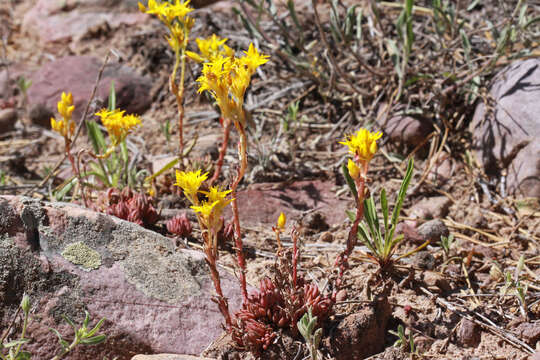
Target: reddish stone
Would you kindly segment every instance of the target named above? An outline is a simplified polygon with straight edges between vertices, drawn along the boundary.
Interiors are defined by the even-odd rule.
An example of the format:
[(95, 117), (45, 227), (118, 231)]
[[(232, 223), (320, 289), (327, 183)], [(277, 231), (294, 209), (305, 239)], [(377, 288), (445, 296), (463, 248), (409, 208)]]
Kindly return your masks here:
[(110, 2), (96, 0), (83, 2), (68, 0), (70, 1), (62, 1), (40, 0), (32, 9), (25, 14), (22, 25), (24, 31), (29, 34), (38, 36), (43, 43), (62, 41), (68, 41), (81, 38), (91, 29), (101, 26), (105, 26), (114, 29), (123, 24), (132, 25), (145, 22), (149, 20), (150, 16), (137, 11), (136, 7), (131, 6), (131, 12), (126, 12), (126, 5), (127, 1), (112, 2), (112, 7)]
[[(88, 56), (67, 56), (44, 65), (31, 76), (32, 85), (28, 91), (29, 106), (42, 106), (56, 113), (56, 108), (62, 92), (72, 92), (75, 106), (74, 119), (77, 120), (81, 118), (94, 86), (99, 71), (102, 65), (102, 60)], [(94, 101), (97, 103), (106, 104), (113, 80), (116, 93), (117, 107), (129, 113), (141, 114), (151, 106), (151, 99), (149, 93), (152, 83), (150, 78), (138, 75), (135, 71), (127, 66), (117, 63), (109, 63), (105, 68)], [(94, 115), (90, 112), (89, 119)]]
[[(94, 322), (106, 317), (103, 333), (109, 336), (104, 345), (78, 348), (70, 357), (74, 359), (89, 360), (108, 358), (127, 360), (139, 353), (172, 353), (199, 354), (212, 341), (221, 334), (223, 319), (211, 297), (214, 292), (202, 252), (176, 249), (171, 240), (132, 223), (72, 205), (46, 203), (23, 197), (2, 196), (0, 200), (0, 232), (8, 235), (0, 247), (0, 258), (12, 259), (8, 262), (0, 262), (0, 285), (0, 303), (0, 328), (6, 328), (24, 292), (28, 292), (31, 298), (33, 312), (27, 335), (32, 341), (26, 348), (37, 359), (51, 359), (59, 348), (56, 338), (49, 328), (56, 328), (69, 339), (73, 330), (61, 319), (61, 314), (67, 314), (80, 324), (84, 316), (84, 310), (88, 310)], [(66, 246), (79, 241), (99, 253), (101, 264), (96, 270), (85, 269), (69, 261), (61, 255)], [(240, 296), (238, 281), (223, 271), (221, 285), (232, 310), (239, 308)]]
[[(255, 184), (237, 193), (240, 217), (241, 223), (248, 226), (257, 225), (275, 225), (281, 211), (285, 213), (290, 223), (294, 219), (298, 219), (305, 211), (315, 209), (324, 216), (329, 225), (341, 223), (346, 219), (345, 211), (347, 207), (347, 202), (337, 198), (332, 188), (334, 184), (330, 182), (318, 180), (308, 180), (289, 183), (263, 183)], [(226, 216), (231, 216), (229, 210)]]
[(472, 144), (478, 162), (490, 173), (495, 174), (501, 165), (508, 170), (507, 184), (509, 192), (523, 196), (540, 197), (540, 145), (538, 141), (540, 134), (540, 104), (538, 100), (540, 93), (540, 59), (533, 58), (527, 60), (517, 61), (504, 69), (495, 77), (490, 92), (490, 98), (494, 99), (493, 104), (488, 105), (490, 110), (486, 112), (486, 106), (483, 102), (479, 102), (470, 126), (472, 134)]

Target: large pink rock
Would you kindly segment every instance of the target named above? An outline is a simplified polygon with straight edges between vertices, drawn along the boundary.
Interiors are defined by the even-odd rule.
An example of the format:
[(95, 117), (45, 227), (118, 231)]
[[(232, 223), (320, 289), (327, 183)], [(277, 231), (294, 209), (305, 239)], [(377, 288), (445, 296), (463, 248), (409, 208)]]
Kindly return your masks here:
[(33, 8), (25, 14), (22, 24), (23, 29), (28, 35), (38, 36), (43, 43), (76, 40), (81, 38), (91, 29), (100, 26), (107, 26), (114, 29), (124, 24), (132, 25), (148, 21), (149, 16), (137, 11), (136, 1), (119, 1), (87, 0), (83, 2), (73, 0), (61, 1), (39, 0)]
[[(107, 319), (103, 328), (109, 339), (102, 345), (94, 347), (81, 347), (72, 355), (71, 359), (129, 359), (137, 354), (167, 353), (198, 354), (222, 332), (223, 319), (211, 297), (214, 291), (203, 256), (199, 251), (178, 250), (169, 239), (131, 223), (69, 204), (40, 202), (30, 198), (2, 196), (0, 202), (0, 328), (6, 328), (25, 291), (32, 299), (32, 313), (27, 336), (32, 341), (28, 347), (35, 359), (51, 359), (60, 347), (49, 328), (54, 327), (68, 338), (73, 334), (60, 316), (65, 313), (80, 323), (86, 309), (95, 321), (103, 317)], [(232, 276), (222, 271), (222, 287), (232, 309), (237, 309), (240, 304), (239, 284)], [(87, 250), (74, 253), (66, 253), (74, 243)]]
[[(68, 56), (56, 60), (44, 65), (30, 77), (32, 84), (28, 91), (28, 98), (30, 106), (43, 106), (47, 109), (56, 113), (56, 107), (62, 92), (72, 92), (75, 106), (74, 119), (78, 120), (82, 116), (85, 107), (90, 97), (103, 60), (88, 56)], [(118, 107), (130, 113), (141, 114), (149, 108), (151, 104), (150, 90), (152, 85), (151, 79), (136, 73), (134, 69), (118, 63), (109, 63), (105, 68), (97, 90), (95, 101), (106, 105), (112, 81), (114, 84)], [(89, 118), (94, 114), (90, 113)]]
[(486, 106), (482, 101), (478, 104), (470, 127), (473, 137), (473, 146), (477, 159), (485, 168), (488, 173), (495, 173), (499, 170), (506, 168), (508, 173), (507, 182), (509, 192), (518, 195), (536, 197), (540, 197), (540, 121), (540, 64), (540, 59), (535, 58), (527, 60), (518, 61), (510, 65), (498, 74), (494, 80), (489, 93), (494, 99), (486, 112)]
[(279, 216), (280, 212), (284, 212), (290, 220), (299, 219), (308, 211), (316, 210), (323, 215), (328, 225), (341, 224), (346, 218), (345, 211), (349, 204), (345, 201), (338, 199), (333, 189), (335, 185), (331, 182), (318, 180), (307, 180), (290, 183), (263, 183), (255, 184), (237, 193), (240, 218), (242, 224), (250, 226), (265, 224), (274, 226)]

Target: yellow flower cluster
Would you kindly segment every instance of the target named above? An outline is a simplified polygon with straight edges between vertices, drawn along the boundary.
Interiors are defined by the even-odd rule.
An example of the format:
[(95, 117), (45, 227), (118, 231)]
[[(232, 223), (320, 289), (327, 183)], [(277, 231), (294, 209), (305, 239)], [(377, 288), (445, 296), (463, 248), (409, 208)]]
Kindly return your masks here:
[(340, 143), (345, 145), (349, 147), (349, 152), (356, 157), (360, 161), (364, 161), (369, 162), (373, 157), (377, 150), (377, 145), (376, 141), (382, 137), (382, 133), (380, 132), (373, 133), (363, 128), (358, 130), (355, 135), (350, 135), (345, 141)]
[(201, 176), (201, 170), (188, 172), (180, 171), (176, 170), (176, 181), (175, 185), (179, 187), (183, 190), (184, 194), (192, 204), (198, 203), (197, 194), (201, 185), (208, 178), (208, 173), (202, 174)]
[[(179, 186), (183, 191), (185, 195), (192, 205), (191, 207), (199, 216), (200, 223), (204, 230), (209, 231), (209, 246), (217, 252), (217, 234), (223, 225), (221, 217), (224, 208), (233, 200), (225, 198), (231, 193), (231, 189), (223, 191), (217, 186), (210, 187), (209, 191), (200, 191), (201, 184), (208, 178), (208, 173), (201, 174), (201, 170), (186, 172), (176, 170), (176, 182), (174, 185)], [(206, 196), (206, 200), (199, 201), (197, 194), (200, 192)]]
[(112, 146), (116, 146), (123, 142), (133, 128), (140, 125), (141, 121), (139, 116), (131, 114), (125, 115), (125, 111), (116, 109), (111, 111), (103, 109), (95, 114), (95, 115), (100, 117), (103, 125), (106, 129), (111, 139)]
[(179, 52), (181, 48), (185, 47), (189, 33), (194, 24), (194, 19), (186, 15), (195, 9), (188, 7), (190, 0), (185, 1), (176, 0), (172, 3), (156, 0), (149, 0), (147, 6), (146, 6), (139, 2), (138, 5), (141, 12), (155, 15), (166, 25), (171, 35), (166, 38), (171, 47), (175, 52)]
[(58, 112), (63, 119), (57, 120), (53, 117), (51, 119), (51, 128), (63, 136), (67, 140), (71, 139), (74, 133), (75, 129), (75, 123), (72, 119), (72, 114), (75, 108), (73, 104), (73, 97), (71, 93), (62, 92), (61, 99), (57, 104)]
[(226, 38), (221, 39), (218, 35), (212, 34), (211, 36), (205, 39), (197, 38), (196, 40), (200, 53), (200, 54), (190, 51), (186, 51), (186, 55), (192, 59), (200, 63), (208, 62), (212, 62), (220, 56), (225, 57), (234, 57), (234, 50), (229, 47), (225, 44), (228, 39)]
[[(354, 161), (349, 158), (347, 165), (348, 172), (352, 179), (357, 180), (366, 175), (368, 163), (371, 161), (377, 150), (377, 140), (382, 137), (382, 132), (371, 132), (361, 127), (356, 133), (345, 138), (340, 144), (346, 145), (349, 149), (349, 151), (354, 157)], [(359, 168), (358, 164), (362, 165)]]
[(245, 56), (240, 58), (234, 57), (226, 57), (220, 54), (212, 61), (203, 64), (202, 75), (196, 80), (200, 83), (199, 92), (208, 91), (215, 99), (222, 113), (223, 117), (245, 126), (245, 119), (243, 111), (243, 105), (245, 92), (250, 83), (251, 77), (259, 66), (267, 62), (269, 56), (259, 53), (252, 43), (250, 45), (248, 51), (244, 51)]

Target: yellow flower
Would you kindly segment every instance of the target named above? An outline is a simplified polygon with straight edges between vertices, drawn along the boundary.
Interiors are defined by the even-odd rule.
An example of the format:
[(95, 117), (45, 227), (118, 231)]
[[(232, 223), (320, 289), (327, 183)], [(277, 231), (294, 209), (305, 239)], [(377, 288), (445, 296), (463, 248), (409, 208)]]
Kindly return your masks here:
[(207, 191), (202, 191), (202, 193), (206, 195), (210, 203), (218, 202), (215, 209), (219, 217), (222, 211), (233, 199), (225, 199), (228, 194), (231, 193), (231, 190), (220, 191), (220, 188), (217, 186), (213, 186)]
[(358, 130), (355, 135), (350, 135), (345, 141), (340, 143), (348, 146), (350, 153), (357, 157), (359, 161), (364, 161), (369, 162), (373, 157), (377, 150), (377, 145), (376, 141), (382, 137), (382, 133), (380, 132), (373, 133), (363, 128)]
[(349, 173), (349, 174), (353, 180), (357, 180), (359, 178), (360, 174), (360, 169), (354, 161), (350, 159), (348, 159), (348, 163), (347, 166)]
[(64, 116), (64, 119), (70, 119), (75, 108), (73, 105), (73, 98), (71, 93), (66, 94), (65, 92), (62, 92), (61, 98), (61, 102), (60, 100), (57, 105), (58, 111), (63, 118)]
[(75, 131), (75, 123), (72, 121), (58, 120), (58, 121), (53, 117), (50, 119), (51, 123), (51, 128), (55, 131), (62, 135), (64, 137), (70, 139), (73, 135)]
[(147, 7), (139, 2), (138, 4), (140, 11), (149, 14), (157, 15), (159, 19), (167, 24), (171, 24), (174, 19), (178, 19), (179, 21), (183, 22), (185, 18), (188, 13), (194, 10), (188, 6), (190, 0), (184, 2), (180, 0), (176, 0), (173, 4), (167, 2), (163, 2), (154, 0), (149, 0)]
[(252, 75), (259, 66), (264, 64), (269, 61), (269, 56), (259, 53), (251, 42), (247, 52), (245, 50), (244, 52), (246, 56), (241, 59), (243, 64), (247, 66)]
[(133, 128), (140, 125), (141, 121), (139, 117), (131, 114), (127, 115), (124, 115), (125, 111), (116, 109), (110, 111), (106, 109), (103, 109), (94, 115), (101, 117), (100, 118), (103, 125), (106, 129), (111, 139), (112, 145), (115, 146), (124, 141)]
[(139, 2), (138, 4), (140, 11), (144, 12), (148, 14), (152, 14), (156, 15), (161, 18), (163, 16), (165, 16), (166, 9), (168, 8), (170, 4), (165, 2), (165, 3), (160, 2), (162, 1), (149, 0), (146, 8), (142, 3)]
[(176, 178), (177, 182), (173, 185), (179, 186), (183, 190), (185, 195), (192, 203), (196, 203), (196, 195), (201, 185), (208, 177), (208, 173), (202, 174), (200, 169), (195, 172), (176, 171)]
[(210, 218), (213, 213), (214, 209), (219, 202), (220, 201), (209, 202), (203, 201), (201, 205), (197, 206), (197, 205), (190, 206), (195, 212), (200, 213), (203, 218), (205, 221), (205, 223), (209, 223)]
[(281, 212), (278, 218), (277, 225), (277, 229), (281, 230), (282, 231), (284, 230), (286, 223), (286, 217), (284, 213), (282, 212)]
[(56, 120), (55, 118), (51, 118), (51, 128), (55, 131), (62, 135), (65, 139), (69, 139), (73, 136), (75, 129), (75, 123), (71, 118), (75, 107), (73, 104), (73, 97), (71, 93), (62, 92), (61, 99), (57, 104), (58, 111), (62, 118), (61, 120)]
[(225, 38), (221, 39), (218, 35), (212, 34), (213, 35), (205, 39), (197, 38), (196, 40), (200, 53), (199, 54), (189, 51), (185, 52), (189, 57), (198, 62), (211, 62), (219, 56), (228, 57), (234, 56), (234, 51), (224, 43), (229, 39)]
[(243, 105), (246, 90), (250, 83), (251, 78), (257, 67), (267, 62), (269, 56), (260, 54), (251, 43), (245, 57), (239, 58), (219, 54), (210, 62), (204, 63), (203, 67), (202, 74), (196, 81), (200, 83), (199, 92), (208, 91), (214, 98), (220, 108), (223, 117), (240, 123), (245, 127), (245, 120), (243, 114)]

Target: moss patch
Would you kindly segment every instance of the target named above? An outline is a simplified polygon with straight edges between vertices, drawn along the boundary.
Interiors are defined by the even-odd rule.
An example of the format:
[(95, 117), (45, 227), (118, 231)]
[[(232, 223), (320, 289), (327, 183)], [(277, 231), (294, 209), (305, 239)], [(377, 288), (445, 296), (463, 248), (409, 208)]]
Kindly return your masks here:
[(77, 242), (68, 245), (61, 254), (66, 259), (74, 264), (82, 266), (86, 270), (98, 269), (101, 264), (101, 257), (99, 253), (81, 242)]

